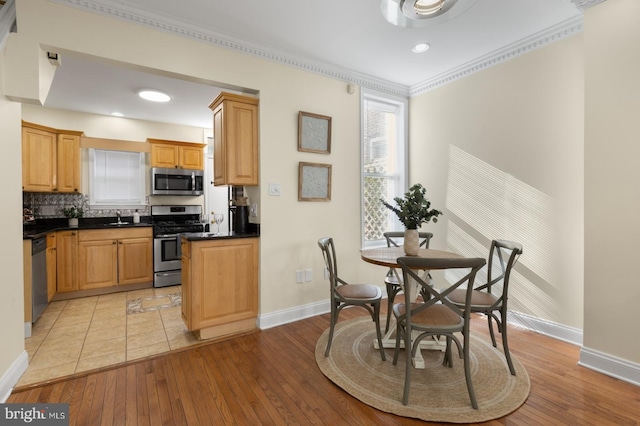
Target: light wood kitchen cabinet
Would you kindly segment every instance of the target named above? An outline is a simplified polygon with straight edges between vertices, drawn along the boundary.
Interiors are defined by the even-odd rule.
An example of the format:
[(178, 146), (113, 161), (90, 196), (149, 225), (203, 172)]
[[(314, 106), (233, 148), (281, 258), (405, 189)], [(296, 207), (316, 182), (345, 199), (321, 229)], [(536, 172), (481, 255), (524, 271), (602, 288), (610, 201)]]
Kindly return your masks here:
[(78, 291), (78, 231), (73, 231), (60, 231), (56, 232), (57, 274), (57, 291), (61, 292)]
[(56, 233), (51, 233), (46, 236), (46, 253), (47, 275), (47, 287), (48, 301), (50, 302), (55, 294), (57, 285), (57, 244)]
[(223, 92), (209, 106), (213, 113), (214, 153), (214, 185), (224, 185), (253, 186), (258, 185), (258, 163), (259, 159), (258, 144), (258, 109), (259, 99)]
[(81, 173), (80, 160), (80, 136), (68, 134), (57, 134), (57, 192), (76, 193), (80, 192)]
[(184, 321), (189, 331), (194, 331), (200, 339), (208, 339), (245, 332), (256, 329), (256, 322), (258, 310), (258, 238), (218, 239), (188, 241), (182, 237), (182, 313)]
[(83, 230), (79, 232), (78, 245), (78, 288), (82, 290), (153, 281), (153, 244), (151, 228), (120, 228), (122, 229), (94, 230)]
[(59, 130), (22, 121), (22, 179), (23, 191), (32, 192), (52, 192), (75, 193), (80, 192), (80, 136), (82, 132)]
[(204, 149), (205, 145), (200, 143), (174, 141), (154, 139), (147, 140), (151, 145), (151, 167), (170, 168), (178, 168), (187, 169), (204, 170)]

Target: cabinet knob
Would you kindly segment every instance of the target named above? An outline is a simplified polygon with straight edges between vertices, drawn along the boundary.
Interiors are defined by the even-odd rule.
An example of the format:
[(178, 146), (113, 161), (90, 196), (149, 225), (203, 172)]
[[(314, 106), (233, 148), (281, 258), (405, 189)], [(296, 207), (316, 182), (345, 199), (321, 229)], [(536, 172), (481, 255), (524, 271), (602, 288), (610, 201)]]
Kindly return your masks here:
[(117, 242), (120, 244), (123, 244), (123, 242), (121, 241)]
[(111, 243), (114, 245), (117, 243), (115, 240)]

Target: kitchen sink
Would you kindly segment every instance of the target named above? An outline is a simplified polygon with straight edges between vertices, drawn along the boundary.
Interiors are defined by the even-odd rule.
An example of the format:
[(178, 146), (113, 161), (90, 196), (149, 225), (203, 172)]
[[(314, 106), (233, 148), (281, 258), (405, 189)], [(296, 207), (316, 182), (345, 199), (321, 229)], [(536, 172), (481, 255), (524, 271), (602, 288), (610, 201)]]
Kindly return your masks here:
[(131, 222), (115, 222), (111, 223), (108, 223), (105, 225), (112, 226), (127, 225)]

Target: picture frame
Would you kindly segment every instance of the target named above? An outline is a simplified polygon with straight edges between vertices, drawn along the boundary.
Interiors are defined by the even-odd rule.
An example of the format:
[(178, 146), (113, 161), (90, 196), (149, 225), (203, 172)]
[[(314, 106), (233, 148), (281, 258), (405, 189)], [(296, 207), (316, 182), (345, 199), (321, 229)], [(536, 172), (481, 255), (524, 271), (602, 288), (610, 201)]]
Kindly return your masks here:
[(298, 151), (325, 154), (330, 154), (331, 150), (331, 125), (332, 117), (308, 112), (299, 111), (298, 116)]
[(319, 163), (299, 162), (298, 201), (331, 201), (331, 183), (332, 165)]

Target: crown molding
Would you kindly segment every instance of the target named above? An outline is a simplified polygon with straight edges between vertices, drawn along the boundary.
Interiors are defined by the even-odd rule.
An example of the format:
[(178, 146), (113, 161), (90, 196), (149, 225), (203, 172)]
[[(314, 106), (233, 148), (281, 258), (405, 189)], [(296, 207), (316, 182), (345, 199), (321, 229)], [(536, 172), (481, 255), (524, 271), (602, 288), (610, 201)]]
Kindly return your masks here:
[(587, 9), (593, 6), (603, 2), (607, 0), (571, 0), (577, 8), (583, 12)]
[(278, 52), (205, 29), (170, 20), (163, 17), (156, 16), (151, 13), (116, 4), (109, 0), (50, 0), (56, 3), (73, 7), (89, 12), (118, 19), (203, 42), (207, 43), (226, 49), (240, 52), (302, 69), (332, 78), (405, 98), (408, 97), (409, 87), (345, 69), (294, 57)]
[[(582, 32), (583, 28), (583, 16), (578, 16), (474, 60), (466, 63), (426, 81), (410, 87), (345, 69), (290, 56), (255, 45), (199, 27), (191, 26), (117, 3), (113, 0), (50, 0), (57, 3), (77, 8), (86, 11), (118, 19), (214, 45), (223, 48), (244, 53), (291, 66), (370, 89), (400, 97), (407, 98), (418, 95), (474, 73), (569, 36)], [(606, 0), (570, 0), (579, 8), (586, 8)]]
[(582, 15), (569, 19), (557, 25), (532, 35), (526, 38), (474, 60), (461, 65), (445, 73), (411, 87), (409, 93), (411, 97), (421, 94), (495, 65), (512, 59), (516, 57), (564, 38), (582, 32), (583, 28), (583, 17)]

